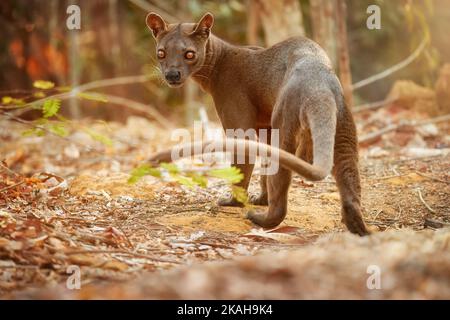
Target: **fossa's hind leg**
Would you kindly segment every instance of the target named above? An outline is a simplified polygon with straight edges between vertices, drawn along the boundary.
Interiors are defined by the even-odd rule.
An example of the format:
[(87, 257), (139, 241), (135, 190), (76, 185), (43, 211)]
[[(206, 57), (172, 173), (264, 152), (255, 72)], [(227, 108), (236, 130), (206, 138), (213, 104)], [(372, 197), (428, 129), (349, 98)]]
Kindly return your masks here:
[[(357, 140), (356, 131), (353, 120), (348, 110), (345, 110), (343, 117), (346, 119), (337, 124), (336, 143), (334, 157), (334, 167), (333, 172), (341, 198), (342, 212), (342, 220), (350, 232), (363, 236), (370, 233), (364, 223), (361, 212), (361, 194), (360, 179), (358, 165)], [(341, 125), (343, 122), (346, 126)]]
[(298, 147), (296, 151), (296, 156), (311, 164), (313, 163), (313, 146), (311, 136), (311, 134), (309, 130), (304, 130), (300, 133), (298, 141)]
[[(333, 155), (334, 141), (336, 129), (336, 106), (333, 98), (329, 95), (325, 93), (321, 98), (314, 102), (310, 101), (315, 107), (307, 114), (313, 145), (313, 164), (322, 168), (326, 171), (331, 172), (333, 161)], [(265, 213), (249, 212), (248, 218), (258, 225), (267, 228), (271, 228), (276, 226), (282, 222), (287, 213), (288, 192), (291, 181), (292, 174), (290, 170), (279, 167), (277, 174), (268, 177), (268, 186), (269, 208)], [(297, 146), (296, 136), (300, 129), (300, 119), (296, 116), (292, 105), (281, 104), (278, 113), (274, 114), (272, 128), (279, 129), (280, 144), (279, 147), (284, 150), (291, 153), (295, 153)], [(306, 145), (304, 151), (300, 147), (300, 152), (309, 153)], [(311, 141), (304, 141), (305, 144)]]

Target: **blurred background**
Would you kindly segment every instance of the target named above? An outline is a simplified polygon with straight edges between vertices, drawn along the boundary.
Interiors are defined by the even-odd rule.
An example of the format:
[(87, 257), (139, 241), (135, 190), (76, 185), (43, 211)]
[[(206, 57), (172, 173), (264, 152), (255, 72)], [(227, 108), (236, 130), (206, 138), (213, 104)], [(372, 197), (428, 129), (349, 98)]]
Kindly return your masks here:
[[(450, 0), (216, 0), (0, 0), (0, 296), (30, 288), (32, 293), (14, 297), (26, 298), (121, 299), (125, 298), (250, 299), (273, 298), (448, 299), (450, 295), (450, 253), (448, 249), (450, 221)], [(328, 52), (352, 110), (359, 136), (363, 218), (374, 233), (373, 239), (358, 241), (343, 232), (340, 197), (332, 177), (313, 184), (294, 174), (290, 191), (288, 215), (279, 229), (261, 230), (244, 218), (246, 209), (220, 208), (214, 203), (228, 192), (245, 193), (229, 186), (239, 173), (223, 164), (221, 155), (203, 159), (182, 159), (174, 166), (150, 167), (148, 156), (180, 141), (175, 127), (188, 127), (196, 138), (215, 139), (219, 124), (211, 98), (190, 81), (181, 89), (170, 89), (162, 79), (155, 56), (155, 42), (144, 21), (149, 11), (157, 12), (169, 22), (195, 22), (208, 10), (216, 16), (213, 33), (233, 44), (268, 46), (298, 34), (314, 39)], [(82, 290), (67, 290), (69, 268), (81, 265)], [(382, 291), (369, 286), (369, 267), (382, 266)], [(81, 30), (69, 30), (66, 23), (76, 12), (66, 13), (72, 4), (80, 8)], [(195, 262), (224, 260), (259, 254), (246, 260), (194, 267)], [(368, 29), (367, 19), (377, 14), (369, 8), (380, 9), (380, 29)], [(256, 166), (248, 193), (258, 193), (261, 170)], [(202, 120), (202, 138), (195, 135), (192, 120)], [(61, 291), (38, 290), (61, 283)], [(142, 274), (143, 278), (125, 285), (124, 281)], [(280, 256), (271, 254), (283, 250)]]
[[(153, 78), (148, 81), (132, 81), (102, 89), (103, 92), (149, 105), (177, 124), (186, 124), (198, 117), (198, 106), (206, 105), (209, 113), (214, 114), (210, 99), (191, 83), (178, 90), (167, 88), (158, 76), (154, 51), (154, 39), (145, 24), (145, 16), (150, 11), (159, 12), (168, 22), (195, 21), (206, 11), (214, 12), (216, 19), (213, 32), (229, 42), (240, 45), (249, 44), (267, 46), (293, 35), (300, 34), (314, 39), (324, 47), (332, 59), (344, 85), (358, 82), (385, 70), (402, 61), (418, 50), (410, 63), (380, 80), (353, 90), (352, 104), (356, 105), (385, 99), (397, 79), (408, 79), (423, 87), (434, 88), (441, 66), (450, 61), (450, 46), (447, 33), (450, 28), (450, 0), (346, 0), (251, 0), (243, 1), (231, 0), (213, 1), (189, 0), (2, 0), (0, 7), (0, 96), (11, 96), (30, 102), (34, 80), (53, 81), (58, 87), (75, 86), (97, 80), (128, 76), (148, 75)], [(69, 100), (63, 102), (62, 111), (73, 118), (88, 117), (122, 121), (130, 114), (140, 113), (123, 107), (117, 100), (117, 107), (113, 108), (98, 102)], [(67, 7), (75, 3), (81, 8), (81, 30), (70, 30), (66, 27)], [(381, 30), (369, 30), (365, 24), (369, 15), (366, 11), (371, 3), (381, 7)], [(339, 59), (346, 50), (349, 57), (349, 73)], [(342, 49), (342, 40), (348, 47)], [(342, 2), (346, 8), (340, 8)]]

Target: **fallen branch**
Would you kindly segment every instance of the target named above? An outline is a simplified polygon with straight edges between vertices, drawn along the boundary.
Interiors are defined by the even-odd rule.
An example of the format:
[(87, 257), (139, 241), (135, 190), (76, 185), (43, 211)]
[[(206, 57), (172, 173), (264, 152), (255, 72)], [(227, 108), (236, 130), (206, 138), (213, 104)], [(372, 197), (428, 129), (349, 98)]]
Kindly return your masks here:
[(357, 113), (366, 111), (371, 110), (377, 109), (390, 104), (396, 101), (398, 99), (394, 98), (390, 98), (392, 99), (387, 99), (383, 100), (365, 104), (352, 108), (352, 113)]
[(180, 264), (180, 262), (173, 260), (169, 259), (165, 259), (147, 255), (143, 254), (135, 253), (130, 251), (122, 250), (77, 250), (75, 251), (65, 252), (66, 255), (87, 254), (117, 254), (128, 255), (133, 256), (137, 258), (141, 258), (155, 261), (160, 262), (176, 264)]
[(429, 37), (425, 37), (420, 44), (416, 50), (409, 56), (398, 64), (394, 65), (387, 69), (366, 79), (360, 81), (352, 85), (352, 90), (356, 90), (363, 87), (387, 77), (396, 72), (402, 69), (407, 66), (420, 56), (421, 52), (422, 53), (429, 41)]
[(443, 222), (427, 217), (424, 221), (424, 225), (425, 227), (429, 227), (434, 229), (438, 229), (446, 227), (450, 227), (450, 223)]
[(24, 180), (20, 182), (6, 187), (0, 190), (0, 193), (2, 193), (8, 190), (19, 186), (25, 183), (26, 181)]
[(170, 125), (170, 121), (164, 116), (156, 110), (153, 106), (149, 105), (125, 98), (113, 95), (105, 94), (101, 93), (101, 95), (105, 97), (108, 101), (114, 104), (121, 105), (133, 110), (144, 113), (150, 117), (158, 122), (163, 128), (168, 129), (172, 129), (174, 128)]
[(420, 200), (423, 204), (430, 212), (435, 213), (437, 212), (431, 208), (425, 201), (423, 198), (420, 188), (417, 189), (418, 195)]
[(435, 177), (430, 176), (420, 172), (421, 171), (416, 171), (417, 174), (421, 176), (434, 181), (443, 183), (448, 184), (450, 184), (450, 181), (446, 181)]
[(0, 162), (0, 167), (4, 170), (8, 172), (10, 174), (17, 177), (20, 176), (20, 175), (9, 168), (4, 160), (3, 160), (1, 161)]
[(359, 143), (366, 143), (372, 141), (385, 134), (399, 129), (405, 127), (415, 127), (433, 123), (443, 122), (450, 121), (450, 114), (445, 115), (429, 119), (418, 121), (401, 121), (400, 123), (394, 124), (389, 125), (377, 131), (370, 133), (366, 134), (359, 138)]

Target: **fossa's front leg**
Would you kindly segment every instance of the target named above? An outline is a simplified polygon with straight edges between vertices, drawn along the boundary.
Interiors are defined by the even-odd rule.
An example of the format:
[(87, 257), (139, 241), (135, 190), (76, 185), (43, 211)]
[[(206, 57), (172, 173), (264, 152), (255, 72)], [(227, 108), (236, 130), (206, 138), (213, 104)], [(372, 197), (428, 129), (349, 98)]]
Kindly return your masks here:
[[(254, 205), (267, 206), (268, 204), (268, 191), (267, 184), (268, 176), (263, 174), (261, 174), (260, 179), (260, 192), (257, 194), (251, 196), (250, 199), (250, 203)], [(261, 141), (262, 142), (267, 144), (271, 144), (271, 129), (269, 128), (259, 128), (260, 131), (262, 129), (267, 130), (267, 132), (266, 141)], [(265, 159), (261, 159), (261, 167), (266, 166)], [(258, 133), (259, 134), (260, 134), (259, 130)], [(261, 136), (260, 139), (261, 140)]]
[[(216, 108), (224, 130), (234, 130), (234, 136), (237, 138), (243, 138), (240, 134), (244, 133), (246, 139), (255, 139), (256, 137), (252, 135), (250, 130), (255, 130), (256, 125), (254, 108), (248, 100), (242, 97), (233, 97), (236, 99), (232, 99), (228, 96), (225, 101), (221, 103), (216, 101)], [(244, 177), (242, 181), (236, 185), (246, 190), (248, 189), (249, 184), (254, 166), (254, 164), (246, 153), (244, 159), (235, 152), (233, 152), (232, 165), (240, 170)], [(219, 199), (218, 204), (221, 206), (234, 206), (241, 207), (244, 205), (231, 195)], [(231, 136), (227, 136), (228, 139)]]

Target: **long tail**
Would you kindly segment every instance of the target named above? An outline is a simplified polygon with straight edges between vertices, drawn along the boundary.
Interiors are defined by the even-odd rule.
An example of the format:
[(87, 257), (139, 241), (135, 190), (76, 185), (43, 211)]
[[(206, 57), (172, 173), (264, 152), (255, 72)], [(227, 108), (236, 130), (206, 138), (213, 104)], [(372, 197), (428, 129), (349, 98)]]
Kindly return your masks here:
[(244, 150), (246, 155), (250, 155), (250, 151), (258, 150), (258, 156), (268, 158), (272, 161), (278, 160), (280, 165), (297, 173), (310, 181), (316, 181), (323, 180), (329, 173), (323, 168), (310, 164), (290, 153), (278, 148), (254, 140), (238, 139), (227, 139), (229, 138), (218, 141), (200, 142), (187, 143), (163, 150), (152, 155), (149, 159), (150, 162), (155, 164), (163, 162), (170, 162), (174, 161), (172, 155), (176, 154), (178, 158), (183, 158), (213, 152), (235, 150)]

